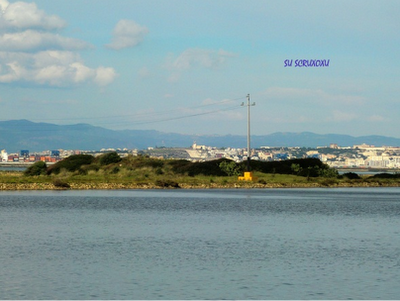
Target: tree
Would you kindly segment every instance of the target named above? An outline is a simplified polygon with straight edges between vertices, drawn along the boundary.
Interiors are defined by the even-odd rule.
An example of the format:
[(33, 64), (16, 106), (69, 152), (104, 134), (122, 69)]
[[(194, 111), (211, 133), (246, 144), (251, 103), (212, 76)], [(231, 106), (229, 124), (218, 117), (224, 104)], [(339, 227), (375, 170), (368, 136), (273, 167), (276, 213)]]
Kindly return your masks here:
[(122, 160), (120, 156), (119, 156), (117, 152), (111, 152), (102, 155), (98, 158), (100, 165), (108, 165), (113, 163), (117, 163), (121, 161)]
[(301, 173), (302, 169), (300, 165), (298, 164), (293, 163), (292, 165), (291, 163), (291, 168), (293, 172), (297, 175), (299, 175)]
[(323, 169), (321, 170), (320, 174), (322, 177), (331, 178), (337, 178), (338, 176), (339, 175), (337, 170), (333, 168), (327, 167), (329, 168)]
[(89, 165), (94, 161), (94, 157), (90, 155), (82, 154), (78, 155), (73, 155), (62, 160), (49, 167), (47, 170), (47, 174), (49, 175), (53, 173), (54, 174), (58, 174), (61, 170), (62, 169), (72, 172), (78, 171), (82, 171), (81, 167), (84, 165)]
[(35, 176), (42, 175), (46, 174), (47, 167), (46, 163), (42, 161), (38, 161), (29, 167), (24, 171), (24, 175), (27, 176)]
[(239, 166), (233, 161), (227, 162), (229, 161), (222, 161), (219, 165), (220, 169), (228, 175), (228, 176), (239, 175), (241, 174), (241, 170)]

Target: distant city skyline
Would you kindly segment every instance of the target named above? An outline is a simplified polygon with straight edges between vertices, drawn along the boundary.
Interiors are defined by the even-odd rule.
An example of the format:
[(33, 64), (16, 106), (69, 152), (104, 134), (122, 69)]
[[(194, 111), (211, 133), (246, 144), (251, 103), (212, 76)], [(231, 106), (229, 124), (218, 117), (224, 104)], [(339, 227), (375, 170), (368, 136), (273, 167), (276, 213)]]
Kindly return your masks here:
[(304, 132), (346, 134), (354, 136), (381, 135), (400, 138), (400, 120), (397, 115), (400, 110), (399, 88), (400, 52), (400, 1), (335, 1), (203, 0), (173, 0), (169, 1), (139, 0), (66, 1), (54, 0), (16, 1), (0, 0), (0, 120), (26, 119), (38, 122), (65, 124), (86, 123), (112, 129), (145, 129), (184, 134), (224, 134), (246, 135), (246, 108), (240, 106), (248, 93), (255, 104), (251, 109), (251, 135), (266, 135), (277, 132)]

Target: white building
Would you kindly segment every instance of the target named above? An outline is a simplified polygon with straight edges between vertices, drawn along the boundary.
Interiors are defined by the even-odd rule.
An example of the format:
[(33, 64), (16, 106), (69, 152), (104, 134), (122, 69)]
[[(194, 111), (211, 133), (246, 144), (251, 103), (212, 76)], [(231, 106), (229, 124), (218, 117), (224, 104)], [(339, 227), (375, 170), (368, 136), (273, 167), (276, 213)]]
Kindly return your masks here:
[(385, 168), (389, 166), (390, 161), (388, 156), (371, 156), (367, 158), (368, 165), (369, 167), (376, 168)]
[(3, 162), (7, 162), (8, 160), (8, 155), (6, 151), (7, 150), (1, 150), (0, 161)]

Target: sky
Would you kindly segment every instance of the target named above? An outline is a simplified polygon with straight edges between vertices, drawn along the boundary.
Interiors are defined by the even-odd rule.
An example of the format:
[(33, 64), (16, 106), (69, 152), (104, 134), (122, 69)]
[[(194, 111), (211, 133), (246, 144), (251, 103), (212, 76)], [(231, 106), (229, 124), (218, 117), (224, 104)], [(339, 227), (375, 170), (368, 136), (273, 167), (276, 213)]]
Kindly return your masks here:
[(0, 120), (27, 119), (36, 122), (63, 124), (85, 123), (110, 129), (154, 130), (174, 133), (207, 135), (247, 135), (247, 94), (250, 100), (251, 135), (265, 135), (277, 132), (304, 132), (346, 134), (354, 136), (381, 135), (400, 138), (400, 75), (400, 1), (310, 0), (294, 1), (264, 0), (61, 0), (11, 1), (0, 0)]

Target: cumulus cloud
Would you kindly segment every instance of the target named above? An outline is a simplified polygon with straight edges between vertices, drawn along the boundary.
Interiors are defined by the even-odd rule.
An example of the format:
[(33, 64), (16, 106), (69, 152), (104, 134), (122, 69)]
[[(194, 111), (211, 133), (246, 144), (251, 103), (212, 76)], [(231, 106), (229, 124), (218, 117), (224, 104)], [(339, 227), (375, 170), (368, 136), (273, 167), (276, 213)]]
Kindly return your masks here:
[(77, 50), (92, 48), (90, 44), (84, 41), (59, 35), (56, 31), (66, 26), (66, 22), (57, 16), (51, 16), (38, 9), (35, 3), (18, 2), (10, 3), (6, 0), (0, 0), (0, 83), (24, 83), (62, 87), (92, 82), (102, 86), (110, 84), (117, 75), (114, 69), (105, 67), (91, 68), (85, 65)]
[(113, 38), (111, 43), (105, 46), (111, 49), (118, 50), (126, 48), (133, 47), (139, 44), (143, 41), (144, 37), (149, 31), (146, 27), (142, 26), (131, 20), (120, 20), (115, 27), (113, 31)]
[(31, 3), (23, 2), (19, 1), (14, 3), (10, 3), (6, 0), (1, 0), (0, 3), (1, 10), (0, 19), (0, 28), (19, 29), (35, 28), (49, 30), (60, 29), (66, 26), (66, 22), (57, 16), (53, 15), (49, 16), (42, 10), (38, 9), (35, 3)]
[(33, 54), (27, 53), (12, 53), (0, 52), (0, 61), (5, 63), (0, 64), (0, 83), (7, 83), (22, 82), (61, 87), (80, 84), (87, 82), (92, 81), (101, 86), (107, 85), (113, 81), (116, 76), (115, 71), (111, 68), (100, 67), (95, 69), (90, 68), (84, 65), (78, 54), (67, 51), (44, 51)]
[(45, 49), (49, 49), (56, 50), (54, 49), (71, 50), (79, 50), (93, 47), (90, 44), (80, 40), (59, 36), (61, 35), (45, 32), (41, 32), (33, 30), (25, 30), (25, 31), (13, 33), (6, 33), (0, 36), (0, 51), (36, 51)]
[(172, 72), (169, 78), (170, 81), (177, 81), (183, 71), (188, 70), (193, 68), (197, 68), (216, 69), (223, 65), (227, 60), (229, 58), (236, 56), (234, 53), (231, 53), (221, 49), (218, 51), (206, 49), (192, 48), (183, 51), (178, 57), (174, 57), (171, 53), (167, 58), (166, 67)]
[(117, 75), (114, 69), (112, 68), (102, 67), (100, 67), (96, 69), (96, 75), (94, 79), (94, 80), (97, 84), (101, 86), (105, 86), (111, 83)]
[(6, 0), (0, 0), (0, 12), (3, 14), (8, 6), (9, 4), (10, 3)]

